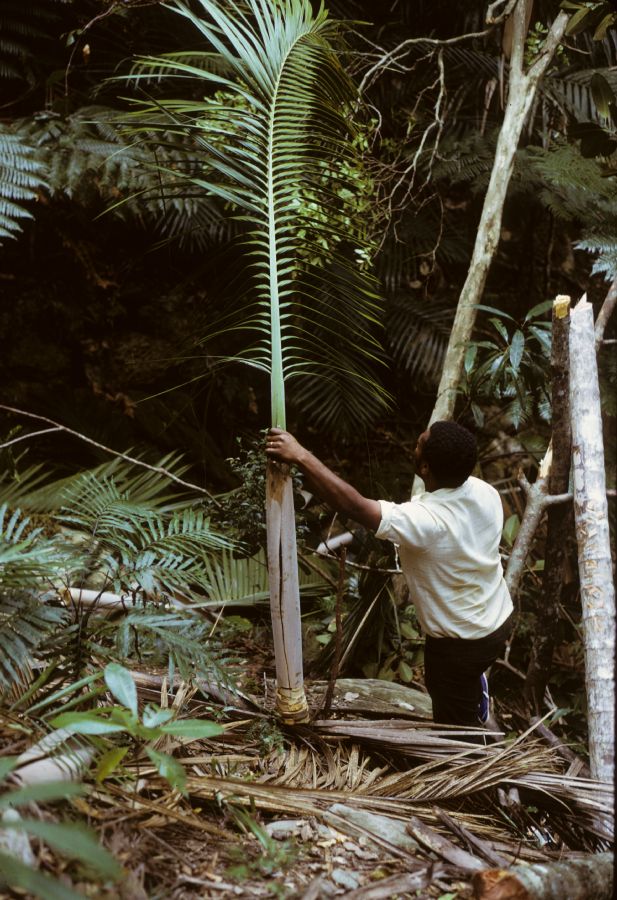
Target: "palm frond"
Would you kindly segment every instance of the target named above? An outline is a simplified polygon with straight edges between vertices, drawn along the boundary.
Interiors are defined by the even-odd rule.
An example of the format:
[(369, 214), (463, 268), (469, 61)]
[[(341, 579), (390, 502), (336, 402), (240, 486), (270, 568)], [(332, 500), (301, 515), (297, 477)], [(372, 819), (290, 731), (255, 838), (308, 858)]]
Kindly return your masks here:
[[(208, 601), (206, 605), (250, 605), (268, 601), (269, 593), (266, 556), (263, 550), (251, 557), (237, 558), (229, 551), (224, 551), (217, 555), (203, 560), (208, 582)], [(308, 597), (320, 596), (331, 590), (331, 586), (326, 579), (313, 570), (305, 570), (301, 564), (299, 570), (299, 583), (301, 596)]]
[[(58, 479), (38, 466), (17, 474), (13, 479), (0, 483), (0, 499), (13, 505), (17, 505), (31, 513), (51, 513), (70, 503), (73, 497), (80, 497), (83, 487), (89, 485), (113, 482), (114, 488), (118, 493), (129, 498), (132, 504), (162, 515), (170, 513), (175, 509), (186, 507), (190, 500), (178, 494), (161, 472), (140, 469), (121, 458), (115, 458), (94, 468)], [(188, 469), (177, 453), (169, 453), (155, 463), (157, 469), (166, 470), (180, 478)]]
[(443, 302), (430, 302), (412, 293), (404, 295), (398, 294), (389, 301), (386, 314), (386, 325), (391, 351), (395, 361), (413, 377), (418, 377), (431, 384), (436, 384), (440, 376), (455, 310), (451, 305)]
[(5, 502), (0, 508), (0, 590), (9, 591), (22, 590), (33, 590), (44, 579), (52, 579), (64, 563), (65, 557), (58, 543), (52, 539), (41, 538), (41, 528), (32, 528), (29, 517), (23, 515), (19, 509), (12, 511)]
[[(192, 23), (218, 53), (225, 68), (232, 73), (229, 77), (172, 59), (141, 60), (143, 67), (159, 73), (164, 63), (168, 72), (200, 79), (206, 94), (205, 101), (167, 100), (144, 106), (134, 119), (146, 122), (139, 133), (153, 129), (153, 120), (159, 116), (159, 130), (173, 129), (192, 136), (202, 175), (186, 175), (193, 185), (235, 207), (249, 228), (247, 243), (256, 284), (256, 304), (246, 317), (259, 342), (251, 360), (273, 376), (273, 421), (284, 424), (283, 381), (335, 339), (348, 350), (350, 383), (362, 373), (360, 359), (375, 354), (376, 344), (371, 323), (379, 316), (373, 286), (368, 276), (358, 278), (367, 249), (363, 222), (347, 214), (348, 198), (358, 194), (358, 161), (349, 136), (354, 132), (351, 117), (354, 89), (329, 42), (336, 34), (323, 9), (314, 16), (308, 0), (266, 2), (250, 0), (243, 6), (200, 0), (200, 16), (179, 0), (173, 6)], [(363, 326), (350, 333), (340, 328), (335, 311), (316, 313), (315, 293), (321, 290), (312, 274), (335, 260), (341, 277), (330, 283), (329, 296), (340, 297), (335, 310), (349, 309), (349, 285), (353, 283), (355, 321)], [(320, 334), (314, 328), (314, 315), (318, 314)], [(374, 377), (368, 377), (378, 396)], [(367, 388), (360, 378), (359, 391)]]
[(173, 674), (176, 669), (184, 680), (197, 678), (210, 679), (233, 691), (237, 690), (234, 680), (236, 661), (211, 636), (212, 627), (210, 623), (187, 612), (170, 612), (163, 608), (135, 609), (122, 619), (115, 633), (116, 652), (124, 659), (133, 655), (138, 646), (140, 659), (151, 664), (167, 663), (170, 674), (170, 683), (173, 684)]

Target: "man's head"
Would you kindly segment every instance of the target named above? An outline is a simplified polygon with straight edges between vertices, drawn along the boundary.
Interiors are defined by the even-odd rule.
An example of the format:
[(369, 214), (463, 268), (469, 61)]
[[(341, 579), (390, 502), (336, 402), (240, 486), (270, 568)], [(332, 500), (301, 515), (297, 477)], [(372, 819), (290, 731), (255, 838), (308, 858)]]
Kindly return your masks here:
[(432, 424), (419, 438), (415, 451), (415, 455), (418, 474), (422, 477), (429, 490), (441, 487), (456, 487), (462, 484), (472, 472), (477, 460), (477, 446), (476, 439), (470, 431), (457, 423), (449, 421), (439, 421)]

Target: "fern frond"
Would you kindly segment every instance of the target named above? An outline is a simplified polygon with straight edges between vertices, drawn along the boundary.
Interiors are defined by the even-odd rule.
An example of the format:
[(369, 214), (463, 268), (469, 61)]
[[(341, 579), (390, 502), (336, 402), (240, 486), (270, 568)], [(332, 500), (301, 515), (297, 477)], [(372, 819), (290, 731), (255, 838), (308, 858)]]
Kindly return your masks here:
[(214, 680), (231, 690), (235, 690), (233, 660), (210, 638), (211, 624), (186, 613), (170, 613), (164, 609), (154, 610), (133, 610), (121, 621), (116, 634), (116, 650), (122, 658), (131, 656), (136, 636), (139, 641), (140, 655), (150, 656), (152, 661), (167, 661), (172, 672), (176, 668), (185, 680), (197, 677)]
[(157, 134), (156, 148), (128, 136), (116, 110), (100, 106), (85, 106), (65, 118), (50, 112), (19, 123), (20, 135), (36, 148), (36, 160), (45, 167), (47, 186), (52, 195), (65, 195), (87, 206), (107, 205), (111, 214), (124, 218), (135, 218), (160, 230), (168, 239), (177, 238), (182, 243), (203, 247), (222, 240), (232, 234), (223, 205), (202, 192), (188, 191), (185, 175), (197, 171), (193, 143), (169, 130)]
[(20, 220), (32, 217), (32, 213), (24, 204), (37, 198), (38, 191), (46, 187), (44, 165), (35, 156), (35, 149), (14, 126), (0, 124), (0, 244), (3, 238), (13, 238), (22, 230)]
[(0, 592), (0, 695), (21, 684), (29, 675), (31, 664), (36, 651), (66, 617), (64, 610), (43, 605), (37, 597), (23, 593), (8, 593)]
[(6, 591), (25, 590), (34, 590), (43, 579), (51, 580), (62, 566), (65, 558), (57, 542), (41, 538), (41, 529), (30, 529), (30, 519), (18, 510), (11, 511), (5, 502), (0, 508), (0, 590)]

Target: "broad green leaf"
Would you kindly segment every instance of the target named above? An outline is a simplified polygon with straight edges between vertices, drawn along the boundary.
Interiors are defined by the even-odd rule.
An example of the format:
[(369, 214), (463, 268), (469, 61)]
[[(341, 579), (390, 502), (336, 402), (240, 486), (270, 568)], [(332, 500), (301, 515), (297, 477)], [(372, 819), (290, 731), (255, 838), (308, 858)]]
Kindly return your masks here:
[(520, 517), (516, 514), (511, 514), (504, 524), (502, 535), (504, 542), (511, 547), (514, 543), (517, 534), (520, 527)]
[(573, 14), (566, 27), (566, 34), (576, 34), (583, 30), (587, 25), (585, 20), (592, 11), (589, 7), (583, 7)]
[(518, 329), (513, 335), (509, 350), (509, 355), (514, 375), (518, 373), (524, 350), (525, 344), (525, 338), (523, 333)]
[(142, 713), (142, 721), (144, 726), (148, 728), (157, 728), (170, 720), (173, 716), (173, 712), (168, 709), (160, 709), (151, 706), (147, 706)]
[(72, 890), (59, 881), (35, 870), (5, 853), (0, 853), (0, 886), (6, 885), (12, 888), (18, 888), (29, 893), (32, 897), (41, 898), (41, 900), (83, 900), (83, 895)]
[(535, 318), (552, 309), (553, 304), (553, 300), (546, 300), (536, 305), (529, 310), (526, 314), (524, 318), (524, 322), (527, 322), (534, 318)]
[(467, 347), (465, 354), (464, 361), (464, 368), (467, 375), (472, 371), (475, 361), (477, 354), (478, 346), (474, 342)]
[(399, 629), (403, 637), (410, 640), (419, 638), (419, 635), (417, 631), (410, 623), (406, 621), (402, 621), (400, 624)]
[(167, 780), (172, 787), (184, 792), (186, 781), (186, 773), (184, 767), (173, 757), (167, 754), (146, 747), (146, 752), (149, 757), (156, 767), (160, 775)]
[(510, 315), (499, 309), (494, 307), (482, 304), (474, 304), (474, 308), (485, 311), (490, 312), (496, 315), (513, 322), (515, 321)]
[(13, 756), (9, 756), (0, 758), (0, 780), (2, 780), (14, 769), (17, 764), (17, 757)]
[(126, 731), (126, 726), (110, 722), (109, 719), (97, 716), (95, 712), (74, 712), (70, 713), (61, 714), (53, 719), (50, 724), (55, 728), (65, 728), (74, 734), (83, 734), (98, 735)]
[(81, 795), (86, 790), (80, 783), (68, 782), (53, 782), (41, 784), (30, 785), (0, 794), (0, 809), (11, 807), (18, 807), (31, 802), (45, 803)]
[(109, 750), (102, 755), (98, 762), (95, 776), (97, 782), (101, 783), (114, 772), (128, 751), (129, 747), (117, 747)]
[(407, 683), (413, 680), (413, 670), (405, 661), (401, 660), (398, 667), (398, 673), (401, 680)]
[(196, 739), (213, 737), (224, 733), (224, 729), (219, 725), (211, 721), (205, 721), (194, 719), (182, 719), (161, 726), (160, 730), (165, 733), (170, 734), (177, 737), (192, 738)]
[(538, 326), (532, 325), (529, 329), (530, 333), (533, 334), (540, 344), (541, 347), (545, 354), (549, 355), (551, 350), (552, 340), (550, 329), (544, 329)]
[(137, 694), (135, 683), (131, 674), (127, 669), (116, 663), (109, 663), (104, 670), (104, 675), (105, 681), (111, 693), (119, 702), (130, 710), (135, 717), (138, 713)]
[(489, 320), (494, 327), (505, 342), (509, 344), (509, 337), (508, 332), (504, 325), (500, 320), (495, 318), (492, 318)]
[(473, 401), (471, 404), (471, 409), (474, 419), (475, 423), (480, 427), (482, 427), (484, 423), (484, 413), (480, 406)]
[(593, 35), (593, 41), (600, 41), (605, 39), (608, 29), (615, 24), (617, 24), (617, 13), (610, 13), (602, 18)]
[(64, 855), (78, 859), (95, 868), (102, 876), (117, 879), (121, 873), (121, 868), (113, 856), (101, 846), (95, 834), (83, 825), (70, 823), (45, 822), (37, 820), (21, 819), (15, 822), (3, 823), (3, 827), (24, 831), (44, 841)]

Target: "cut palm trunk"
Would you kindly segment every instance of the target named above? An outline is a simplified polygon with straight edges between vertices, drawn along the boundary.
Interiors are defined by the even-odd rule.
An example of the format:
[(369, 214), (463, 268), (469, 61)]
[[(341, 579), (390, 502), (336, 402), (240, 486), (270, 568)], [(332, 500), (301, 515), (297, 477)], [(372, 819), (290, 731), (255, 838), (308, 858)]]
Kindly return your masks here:
[(300, 609), (300, 600), (297, 561), (295, 519), (292, 484), (287, 467), (270, 460), (267, 464), (266, 489), (266, 504), (268, 563), (271, 614), (277, 679), (277, 709), (285, 722), (306, 722), (308, 718), (308, 707), (303, 685), (303, 666)]
[(612, 783), (614, 762), (614, 664), (615, 642), (615, 596), (610, 548), (601, 411), (592, 308), (584, 296), (571, 313), (570, 338), (570, 397), (572, 436), (572, 457), (574, 488), (574, 508), (580, 580), (585, 658), (585, 675), (588, 709), (590, 765), (593, 778)]

